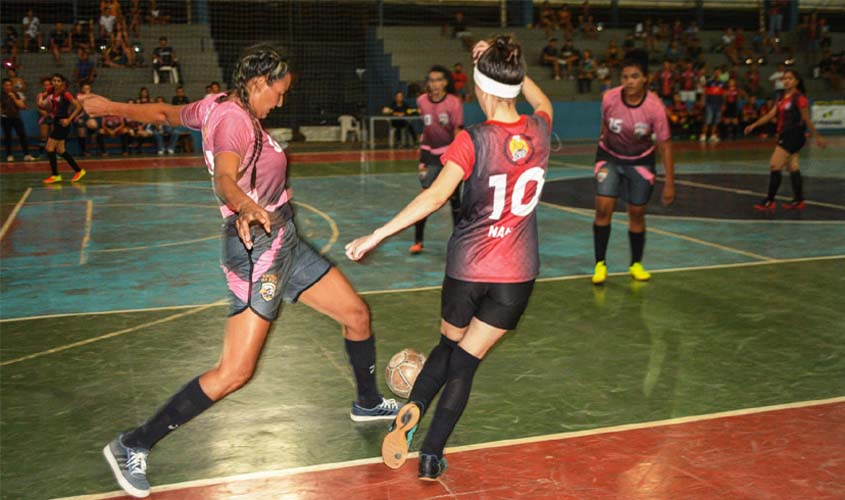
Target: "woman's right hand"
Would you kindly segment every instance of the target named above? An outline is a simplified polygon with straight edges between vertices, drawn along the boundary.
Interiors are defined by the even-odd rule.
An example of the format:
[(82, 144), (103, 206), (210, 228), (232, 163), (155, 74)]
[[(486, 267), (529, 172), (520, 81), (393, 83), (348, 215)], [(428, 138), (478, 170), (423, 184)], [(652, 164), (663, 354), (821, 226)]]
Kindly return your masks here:
[(472, 50), (472, 55), (473, 65), (477, 64), (478, 60), (485, 51), (490, 47), (489, 43), (485, 40), (481, 40), (475, 44)]
[(744, 130), (744, 134), (747, 135), (752, 134), (750, 133), (754, 130), (754, 126), (752, 125), (748, 125)]
[(253, 224), (260, 225), (268, 235), (271, 233), (271, 228), (270, 219), (268, 213), (256, 204), (250, 198), (249, 202), (239, 209), (236, 224), (237, 230), (240, 238), (244, 244), (247, 250), (251, 250), (253, 245), (250, 228)]
[(109, 108), (112, 103), (112, 101), (96, 94), (86, 94), (84, 95), (80, 95), (78, 99), (84, 110), (87, 114), (93, 117), (97, 117), (104, 116), (109, 114)]

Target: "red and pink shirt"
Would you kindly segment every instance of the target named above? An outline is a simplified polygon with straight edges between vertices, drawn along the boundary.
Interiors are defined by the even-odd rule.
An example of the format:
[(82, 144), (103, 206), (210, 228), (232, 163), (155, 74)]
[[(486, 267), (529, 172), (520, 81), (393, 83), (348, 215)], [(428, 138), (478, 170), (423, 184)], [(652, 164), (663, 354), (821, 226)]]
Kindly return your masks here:
[(423, 94), (417, 98), (417, 106), (424, 123), (423, 138), (420, 148), (424, 150), (429, 150), (432, 154), (439, 155), (443, 154), (454, 139), (456, 130), (463, 125), (463, 106), (459, 98), (451, 94), (446, 94), (444, 98), (436, 102), (431, 100), (429, 94)]

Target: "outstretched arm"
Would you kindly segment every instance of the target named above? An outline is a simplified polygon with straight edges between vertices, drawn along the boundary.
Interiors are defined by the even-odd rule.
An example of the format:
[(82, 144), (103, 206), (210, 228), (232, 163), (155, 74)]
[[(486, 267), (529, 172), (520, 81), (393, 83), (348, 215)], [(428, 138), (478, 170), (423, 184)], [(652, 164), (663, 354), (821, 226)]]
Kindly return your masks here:
[(430, 188), (424, 190), (385, 225), (377, 229), (369, 235), (358, 238), (345, 246), (346, 254), (349, 259), (357, 261), (387, 238), (436, 211), (447, 201), (463, 179), (464, 172), (460, 166), (449, 160)]
[(135, 104), (115, 102), (95, 94), (89, 94), (80, 97), (80, 102), (87, 113), (91, 116), (96, 117), (108, 115), (117, 115), (135, 121), (160, 125), (182, 126), (181, 111), (184, 105), (177, 106), (164, 103)]

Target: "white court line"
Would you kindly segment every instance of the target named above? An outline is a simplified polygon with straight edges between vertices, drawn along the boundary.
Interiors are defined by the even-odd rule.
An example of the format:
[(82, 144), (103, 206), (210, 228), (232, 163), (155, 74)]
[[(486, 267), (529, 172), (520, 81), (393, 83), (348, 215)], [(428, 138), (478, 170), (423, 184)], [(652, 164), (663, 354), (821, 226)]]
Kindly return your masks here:
[(0, 240), (4, 237), (17, 215), (26, 200), (32, 192), (32, 188), (27, 188), (26, 190), (13, 209), (0, 229)]
[[(750, 267), (778, 264), (786, 264), (808, 262), (845, 259), (845, 254), (837, 255), (768, 260), (769, 261), (754, 261), (724, 264), (717, 264), (701, 266), (691, 266), (649, 270), (652, 274), (735, 268)], [(189, 309), (198, 307), (209, 306), (226, 305), (225, 301), (221, 300), (213, 303), (145, 308), (84, 312), (64, 313), (0, 319), (0, 323), (5, 323), (90, 315), (90, 316), (139, 313), (173, 310)], [(440, 285), (420, 287), (359, 291), (358, 294), (364, 296), (403, 293), (410, 293), (437, 290), (441, 289)], [(569, 275), (539, 278), (535, 281), (542, 282), (566, 281), (587, 278), (593, 274)], [(612, 273), (609, 275), (627, 275), (627, 271), (620, 273)]]
[(93, 201), (89, 199), (86, 203), (86, 208), (85, 227), (80, 250), (80, 254), (79, 265), (83, 265), (87, 263), (86, 249), (89, 243), (92, 224), (93, 210)]
[(128, 328), (105, 334), (95, 337), (54, 348), (1, 362), (0, 367), (10, 365), (44, 356), (47, 355), (90, 344), (95, 342), (112, 338), (139, 330), (148, 327), (171, 321), (177, 319), (197, 313), (217, 305), (225, 303), (223, 300), (219, 302), (196, 307), (187, 311), (148, 322)]
[[(751, 415), (817, 406), (837, 404), (845, 402), (845, 396), (826, 399), (805, 401), (698, 415), (593, 429), (505, 440), (446, 448), (444, 452), (449, 454), (519, 445), (556, 441), (599, 435), (701, 422), (718, 419)], [(152, 488), (152, 493), (208, 486), (227, 483), (288, 477), (297, 474), (337, 470), (364, 465), (376, 464), (382, 462), (381, 456), (363, 459), (250, 473), (231, 476), (190, 481), (160, 486)], [(59, 498), (53, 500), (99, 500), (126, 495), (121, 491)], [(417, 458), (418, 452), (409, 453), (408, 458)]]
[[(675, 184), (732, 193), (735, 194), (751, 196), (767, 196), (767, 193), (759, 192), (746, 189), (737, 189), (706, 183), (685, 180), (675, 178)], [(805, 200), (805, 204), (843, 210), (845, 210), (845, 206), (836, 204), (807, 200)], [(565, 166), (583, 170), (588, 170), (592, 171), (594, 167), (568, 162), (556, 162), (555, 165)], [(546, 182), (558, 182), (572, 180), (572, 178), (559, 178), (552, 179)], [(791, 200), (790, 196), (782, 195), (778, 195), (775, 199), (784, 200)], [(733, 162), (739, 164), (744, 164), (741, 162)], [(657, 179), (663, 180), (662, 176)]]
[[(673, 232), (660, 229), (653, 226), (648, 226), (647, 231), (676, 238), (698, 244), (758, 259), (773, 262), (779, 260), (773, 258), (731, 247), (688, 236)], [(541, 205), (578, 215), (583, 217), (592, 218), (593, 210), (573, 208), (540, 201)]]

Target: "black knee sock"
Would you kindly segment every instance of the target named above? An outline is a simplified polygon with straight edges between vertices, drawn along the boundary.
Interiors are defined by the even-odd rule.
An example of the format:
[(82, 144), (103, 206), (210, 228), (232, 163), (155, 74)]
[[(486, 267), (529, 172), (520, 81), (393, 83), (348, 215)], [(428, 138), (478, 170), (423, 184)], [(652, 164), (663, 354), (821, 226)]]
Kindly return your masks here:
[(87, 137), (77, 137), (77, 143), (80, 150), (80, 153), (84, 155), (86, 152), (87, 141)]
[(594, 223), (593, 228), (595, 259), (597, 263), (606, 259), (606, 252), (609, 240), (611, 229), (611, 225), (603, 226), (599, 226)]
[(456, 342), (441, 334), (440, 341), (431, 351), (422, 369), (415, 382), (408, 398), (409, 402), (417, 403), (421, 408), (423, 415), (430, 406), (432, 401), (447, 379), (450, 358), (453, 350), (457, 346)]
[(453, 350), (450, 358), (447, 379), (436, 409), (435, 414), (419, 453), (431, 454), (441, 457), (446, 443), (457, 423), (466, 406), (470, 393), (474, 375), (481, 361), (457, 345)]
[(644, 251), (645, 239), (645, 231), (637, 233), (628, 231), (631, 256), (631, 264), (642, 261)]
[(46, 153), (48, 158), (51, 169), (52, 175), (55, 176), (59, 175), (58, 171), (57, 162), (57, 155), (55, 151)]
[(103, 134), (97, 134), (97, 142), (100, 149), (101, 154), (103, 154), (107, 153), (107, 149), (106, 148), (104, 139)]
[(214, 403), (204, 392), (199, 383), (199, 376), (191, 381), (170, 398), (155, 414), (141, 426), (124, 435), (123, 442), (126, 446), (143, 448), (149, 450), (161, 439), (173, 430), (189, 421), (210, 407)]
[(800, 170), (790, 172), (790, 177), (792, 185), (794, 197), (794, 201), (803, 201), (803, 183), (801, 175)]
[(61, 152), (60, 156), (65, 159), (75, 172), (79, 172), (81, 169), (73, 157), (66, 151), (62, 153)]
[(424, 230), (426, 223), (427, 218), (423, 218), (415, 224), (415, 243), (423, 243)]
[(767, 201), (773, 201), (775, 198), (781, 182), (782, 178), (782, 172), (779, 170), (771, 170), (770, 173), (770, 177), (768, 190)]
[(372, 408), (381, 402), (381, 397), (378, 392), (375, 377), (375, 347), (374, 338), (372, 335), (364, 341), (353, 341), (345, 338), (345, 345), (356, 382), (357, 392), (357, 400), (358, 404), (366, 408)]
[(453, 227), (457, 225), (460, 218), (460, 194), (458, 187), (455, 191), (450, 198), (450, 202), (453, 221)]

